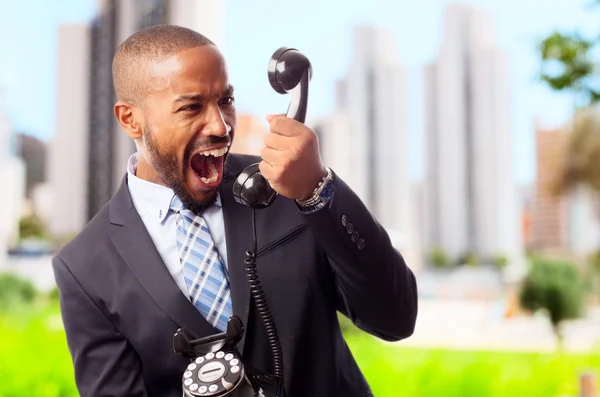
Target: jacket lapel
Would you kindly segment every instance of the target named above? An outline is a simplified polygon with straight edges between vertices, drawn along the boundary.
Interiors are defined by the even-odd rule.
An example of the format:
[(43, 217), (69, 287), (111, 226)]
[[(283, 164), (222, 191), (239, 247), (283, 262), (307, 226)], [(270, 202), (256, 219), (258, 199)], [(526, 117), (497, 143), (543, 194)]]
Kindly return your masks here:
[[(233, 194), (233, 184), (238, 175), (242, 170), (242, 165), (234, 155), (229, 155), (223, 183), (220, 188), (220, 195), (223, 209), (227, 248), (228, 267), (233, 309), (233, 313), (240, 317), (247, 330), (250, 306), (250, 287), (245, 268), (246, 251), (253, 249), (252, 228), (252, 209), (235, 201)], [(246, 331), (238, 346), (239, 350), (243, 353)]]
[(184, 296), (167, 269), (143, 223), (132, 203), (127, 186), (126, 176), (119, 190), (111, 202), (110, 207), (110, 222), (122, 226), (112, 237), (112, 242), (132, 272), (155, 303), (176, 323), (181, 327), (188, 329), (199, 337), (214, 334), (215, 330), (202, 316), (188, 299)]

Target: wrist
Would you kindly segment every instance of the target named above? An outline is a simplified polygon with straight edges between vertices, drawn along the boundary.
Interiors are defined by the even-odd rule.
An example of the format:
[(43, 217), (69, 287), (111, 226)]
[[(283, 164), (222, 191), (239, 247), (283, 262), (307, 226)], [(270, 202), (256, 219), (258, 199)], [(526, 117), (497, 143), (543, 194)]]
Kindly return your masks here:
[(334, 176), (333, 172), (330, 168), (324, 167), (324, 175), (319, 181), (313, 191), (311, 195), (307, 198), (303, 200), (296, 199), (295, 200), (300, 207), (307, 208), (319, 207), (328, 203), (333, 195), (334, 186)]
[(309, 200), (315, 195), (315, 193), (326, 178), (328, 175), (328, 169), (322, 166), (320, 172), (319, 172), (310, 185), (311, 186), (311, 190), (304, 195), (303, 194), (302, 198), (297, 199), (297, 201), (301, 202)]

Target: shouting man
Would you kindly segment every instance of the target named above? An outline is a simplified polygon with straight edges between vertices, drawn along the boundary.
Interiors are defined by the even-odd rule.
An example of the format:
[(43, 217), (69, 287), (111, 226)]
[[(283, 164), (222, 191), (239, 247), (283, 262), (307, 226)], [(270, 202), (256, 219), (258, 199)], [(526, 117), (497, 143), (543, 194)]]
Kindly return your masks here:
[(173, 352), (173, 334), (182, 327), (201, 337), (224, 331), (229, 317), (237, 314), (242, 320), (246, 331), (238, 347), (244, 359), (266, 374), (274, 372), (267, 334), (255, 307), (245, 270), (245, 252), (252, 247), (252, 210), (234, 200), (232, 190), (234, 180), (245, 167), (259, 161), (261, 172), (280, 196), (270, 207), (256, 211), (259, 276), (275, 323), (283, 351), (285, 391), (289, 397), (365, 397), (373, 394), (345, 342), (338, 322), (337, 311), (349, 317), (359, 328), (386, 341), (396, 341), (412, 335), (417, 317), (417, 289), (415, 279), (400, 253), (392, 245), (387, 233), (348, 186), (321, 161), (316, 133), (303, 124), (283, 116), (266, 116), (271, 128), (259, 157), (229, 154), (236, 127), (234, 92), (224, 59), (218, 48), (203, 35), (182, 27), (163, 25), (142, 29), (123, 42), (113, 60), (113, 79), (117, 100), (113, 111), (124, 132), (134, 141), (138, 149), (128, 162), (120, 190), (83, 230), (53, 258), (53, 267), (60, 294), (61, 310), (74, 367), (76, 383), (81, 396), (142, 396), (181, 397), (182, 376), (190, 361)]

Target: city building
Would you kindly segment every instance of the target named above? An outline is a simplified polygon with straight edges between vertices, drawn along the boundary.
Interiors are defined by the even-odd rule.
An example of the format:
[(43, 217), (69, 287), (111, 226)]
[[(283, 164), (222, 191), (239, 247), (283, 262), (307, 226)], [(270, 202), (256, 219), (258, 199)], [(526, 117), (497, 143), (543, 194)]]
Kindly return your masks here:
[(533, 204), (531, 224), (532, 232), (530, 248), (538, 250), (566, 250), (568, 245), (569, 225), (569, 204), (566, 195), (557, 195), (552, 189), (552, 185), (558, 175), (561, 166), (568, 137), (567, 132), (560, 128), (548, 129), (536, 125), (536, 168), (535, 195)]
[(65, 25), (59, 27), (58, 35), (57, 102), (56, 133), (51, 141), (48, 156), (48, 180), (52, 188), (54, 205), (49, 226), (50, 233), (58, 236), (70, 235), (80, 230), (88, 220), (88, 204), (86, 195), (90, 171), (88, 167), (90, 107), (88, 103), (90, 82), (90, 30), (89, 26)]
[(460, 3), (447, 6), (445, 11), (443, 37), (437, 60), (426, 67), (424, 75), (425, 102), (426, 192), (426, 218), (424, 228), (425, 249), (442, 248), (452, 259), (459, 260), (463, 255), (473, 253), (485, 261), (501, 255), (512, 261), (520, 261), (522, 257), (522, 229), (517, 190), (513, 175), (510, 122), (508, 64), (507, 57), (495, 42), (491, 17), (485, 12), (469, 5)]
[(568, 200), (569, 204), (568, 209), (568, 232), (567, 237), (568, 247), (570, 254), (580, 258), (584, 258), (600, 250), (600, 219), (598, 215), (598, 210), (597, 193), (589, 191), (586, 187), (580, 186), (570, 194)]
[(591, 192), (584, 186), (577, 186), (572, 191), (560, 193), (555, 189), (555, 184), (563, 168), (569, 144), (569, 131), (567, 127), (546, 128), (537, 123), (536, 128), (536, 163), (537, 175), (535, 183), (535, 193), (532, 208), (532, 234), (529, 248), (538, 252), (581, 257), (585, 257), (600, 248), (600, 223), (596, 201), (595, 193)]
[(59, 53), (57, 131), (49, 157), (54, 208), (50, 229), (58, 236), (76, 233), (109, 201), (121, 184), (128, 158), (135, 152), (135, 144), (121, 129), (113, 114), (115, 99), (111, 72), (112, 58), (118, 47), (127, 37), (139, 30), (152, 25), (169, 23), (188, 27), (203, 33), (222, 48), (224, 44), (222, 32), (222, 0), (143, 0), (133, 1), (99, 0), (98, 5), (98, 14), (88, 26), (62, 26), (59, 32)]
[(353, 173), (353, 166), (351, 152), (351, 143), (349, 138), (349, 134), (351, 122), (347, 112), (343, 109), (336, 107), (328, 117), (318, 120), (313, 121), (310, 125), (317, 134), (319, 141), (319, 147), (323, 161), (330, 167), (335, 170), (336, 174), (354, 188), (356, 179)]
[(337, 82), (335, 89), (336, 102), (330, 117), (316, 122), (315, 129), (319, 136), (323, 159), (354, 191), (378, 221), (388, 232), (393, 243), (403, 254), (414, 270), (419, 268), (421, 258), (417, 223), (418, 217), (413, 206), (414, 194), (408, 171), (406, 132), (407, 120), (405, 97), (406, 85), (404, 68), (396, 56), (395, 40), (391, 32), (368, 26), (357, 26), (353, 35), (353, 52), (348, 72), (345, 78)]
[(329, 164), (339, 170), (347, 182), (384, 227), (396, 230), (400, 234), (411, 234), (411, 194), (407, 166), (405, 86), (405, 72), (396, 56), (394, 37), (390, 32), (367, 26), (359, 26), (354, 30), (353, 53), (348, 73), (345, 79), (337, 83), (335, 108), (322, 133), (325, 157)]
[(47, 143), (31, 135), (22, 133), (17, 133), (15, 136), (15, 155), (19, 157), (24, 161), (26, 168), (26, 193), (27, 197), (31, 197), (32, 192), (36, 185), (46, 182), (46, 171), (47, 159), (46, 159), (48, 148)]
[(19, 223), (21, 215), (21, 210), (25, 195), (25, 166), (22, 160), (14, 155), (13, 150), (13, 130), (8, 116), (7, 107), (5, 103), (4, 92), (0, 91), (0, 180), (3, 188), (0, 194), (0, 268), (6, 263), (7, 255), (9, 246), (18, 239), (19, 233)]

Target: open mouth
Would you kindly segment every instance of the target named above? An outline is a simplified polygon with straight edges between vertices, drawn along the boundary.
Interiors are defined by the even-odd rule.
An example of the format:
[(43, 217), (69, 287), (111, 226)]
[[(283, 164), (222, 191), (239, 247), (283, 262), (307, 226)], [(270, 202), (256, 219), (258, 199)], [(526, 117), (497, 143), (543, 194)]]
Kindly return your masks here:
[(203, 188), (212, 188), (220, 183), (222, 178), (224, 159), (229, 148), (226, 146), (221, 148), (208, 150), (196, 153), (191, 157), (190, 164), (191, 169), (201, 184)]

